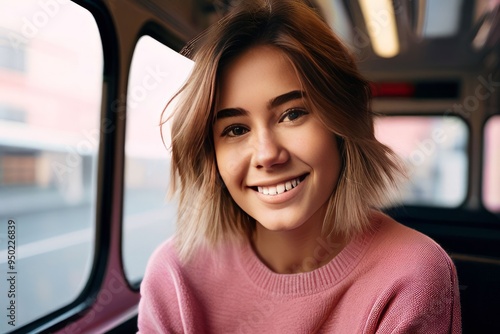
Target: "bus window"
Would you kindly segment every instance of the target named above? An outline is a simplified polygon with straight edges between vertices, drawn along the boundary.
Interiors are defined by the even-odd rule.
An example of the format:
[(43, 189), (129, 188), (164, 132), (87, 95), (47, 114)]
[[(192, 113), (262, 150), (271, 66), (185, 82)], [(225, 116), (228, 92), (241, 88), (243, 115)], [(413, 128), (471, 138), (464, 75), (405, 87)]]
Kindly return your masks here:
[[(95, 221), (97, 152), (99, 140), (99, 118), (101, 106), (103, 71), (103, 54), (100, 36), (96, 22), (90, 12), (70, 1), (41, 2), (36, 0), (10, 1), (0, 1), (0, 265), (2, 272), (0, 307), (3, 311), (0, 332), (13, 330), (72, 302), (81, 292), (88, 280), (93, 258)], [(7, 277), (9, 286), (4, 285)]]
[(500, 151), (498, 145), (500, 142), (500, 116), (494, 116), (488, 120), (485, 126), (484, 151), (485, 149), (484, 159), (483, 200), (485, 207), (492, 212), (500, 212)]
[(401, 188), (401, 199), (403, 204), (420, 206), (449, 207), (456, 207), (463, 203), (466, 197), (467, 187), (468, 160), (467, 155), (468, 131), (466, 125), (460, 118), (451, 116), (393, 116), (389, 117), (381, 117), (376, 120), (376, 135), (379, 140), (393, 149), (402, 159), (407, 167), (408, 179)]
[(161, 114), (166, 104), (185, 80), (193, 63), (146, 34), (140, 38), (133, 54), (128, 85), (125, 154), (125, 179), (123, 233), (123, 260), (126, 276), (130, 283), (137, 283), (142, 279), (148, 259), (155, 248), (172, 234), (175, 226), (176, 204), (167, 199), (169, 180), (170, 154), (168, 149), (170, 136), (167, 125), (163, 127), (164, 145), (162, 142), (159, 123)]

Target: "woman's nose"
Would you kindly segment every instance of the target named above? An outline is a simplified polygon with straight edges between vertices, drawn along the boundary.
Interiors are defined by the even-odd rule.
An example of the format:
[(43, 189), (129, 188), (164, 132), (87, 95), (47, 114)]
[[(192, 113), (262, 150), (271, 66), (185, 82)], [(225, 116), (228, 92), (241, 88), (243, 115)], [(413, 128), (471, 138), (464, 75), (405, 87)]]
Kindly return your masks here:
[(264, 131), (257, 135), (253, 144), (254, 145), (253, 152), (253, 161), (252, 165), (258, 168), (262, 168), (267, 169), (287, 162), (289, 158), (289, 154), (285, 146), (277, 136), (272, 133), (268, 131)]

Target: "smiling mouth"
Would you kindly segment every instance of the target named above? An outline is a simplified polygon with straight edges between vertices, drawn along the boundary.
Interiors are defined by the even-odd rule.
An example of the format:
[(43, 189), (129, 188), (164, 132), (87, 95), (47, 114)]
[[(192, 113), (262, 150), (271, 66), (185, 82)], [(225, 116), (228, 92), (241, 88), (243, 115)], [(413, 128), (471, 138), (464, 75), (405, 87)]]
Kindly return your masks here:
[(264, 195), (275, 196), (291, 190), (297, 186), (306, 178), (307, 174), (305, 174), (301, 176), (287, 181), (282, 183), (277, 184), (273, 186), (261, 186), (251, 187), (255, 190)]

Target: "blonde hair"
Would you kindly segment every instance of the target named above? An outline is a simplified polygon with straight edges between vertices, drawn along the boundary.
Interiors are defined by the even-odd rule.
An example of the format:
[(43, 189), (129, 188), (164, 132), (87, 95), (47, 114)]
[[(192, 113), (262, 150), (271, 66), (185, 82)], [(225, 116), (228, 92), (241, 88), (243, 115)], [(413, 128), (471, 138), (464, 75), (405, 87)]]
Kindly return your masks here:
[(349, 239), (370, 226), (369, 218), (371, 209), (385, 203), (388, 186), (395, 183), (398, 175), (402, 170), (398, 161), (390, 149), (376, 140), (374, 136), (373, 115), (370, 105), (371, 98), (369, 84), (360, 74), (352, 56), (317, 13), (302, 0), (253, 0), (242, 2), (186, 49), (190, 52), (194, 50), (194, 68), (188, 80), (176, 96), (178, 103), (172, 115), (172, 187), (179, 193), (179, 205), (176, 240), (179, 253), (182, 259), (188, 259), (193, 250), (204, 245), (214, 247), (223, 240), (241, 240), (249, 235), (255, 227), (255, 221), (236, 205), (218, 176), (212, 134), (215, 104), (217, 97), (219, 76), (226, 64), (249, 48), (258, 44), (274, 46), (283, 52), (293, 63), (306, 92), (307, 102), (325, 127), (336, 136), (342, 160), (342, 169), (336, 189), (330, 198), (323, 226), (323, 234), (339, 233)]

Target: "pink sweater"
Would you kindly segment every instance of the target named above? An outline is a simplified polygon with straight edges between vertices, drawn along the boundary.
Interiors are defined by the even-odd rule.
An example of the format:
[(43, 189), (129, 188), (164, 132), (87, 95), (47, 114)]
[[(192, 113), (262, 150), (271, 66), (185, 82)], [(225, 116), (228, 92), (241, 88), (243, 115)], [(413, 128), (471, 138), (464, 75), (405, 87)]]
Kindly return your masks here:
[[(276, 274), (260, 262), (249, 245), (228, 245), (216, 253), (201, 250), (187, 266), (180, 263), (171, 239), (159, 247), (151, 258), (142, 284), (138, 326), (141, 333), (379, 333), (461, 333), (460, 301), (455, 267), (443, 249), (430, 239), (417, 231), (408, 228), (377, 212), (374, 217), (373, 230), (362, 235), (351, 242), (329, 263), (311, 272), (294, 274)], [(327, 243), (319, 243), (319, 247), (328, 252)]]

